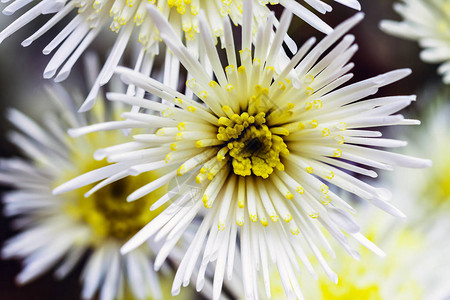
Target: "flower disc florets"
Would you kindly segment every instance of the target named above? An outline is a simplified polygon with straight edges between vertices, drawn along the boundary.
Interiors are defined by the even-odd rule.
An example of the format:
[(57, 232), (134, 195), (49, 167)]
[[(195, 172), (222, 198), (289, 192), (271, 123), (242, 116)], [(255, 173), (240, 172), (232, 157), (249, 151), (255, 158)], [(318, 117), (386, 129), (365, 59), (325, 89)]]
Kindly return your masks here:
[(269, 119), (280, 112), (270, 104), (267, 100), (269, 96), (269, 89), (257, 85), (244, 112), (239, 115), (228, 106), (224, 106), (223, 109), (227, 116), (219, 118), (217, 140), (225, 142), (223, 147), (218, 151), (217, 158), (219, 161), (228, 160), (232, 165), (233, 170), (236, 175), (245, 176), (254, 175), (266, 178), (271, 174), (275, 168), (281, 171), (285, 169), (281, 161), (280, 154), (289, 154), (287, 147), (283, 140), (282, 136), (290, 134), (287, 130), (281, 127), (276, 127), (270, 126), (270, 122), (266, 117), (266, 113)]
[[(143, 177), (127, 177), (112, 183), (94, 193), (88, 191), (94, 186), (89, 186), (70, 193), (66, 195), (65, 212), (73, 219), (90, 228), (93, 237), (92, 240), (94, 243), (110, 239), (117, 240), (119, 243), (130, 238), (140, 230), (145, 225), (161, 212), (162, 209), (150, 212), (149, 210), (154, 201), (163, 195), (165, 191), (165, 186), (138, 201), (128, 203), (123, 195), (127, 195), (150, 180), (152, 180), (158, 177), (158, 173), (150, 173)], [(65, 175), (65, 177), (71, 178), (79, 174), (87, 173), (105, 165), (105, 162), (92, 162), (89, 152), (87, 157), (80, 157), (74, 156), (73, 159), (78, 162), (79, 167)], [(93, 138), (89, 140), (89, 144), (94, 147), (99, 143)], [(109, 141), (119, 140), (116, 135), (109, 135)], [(84, 196), (89, 194), (89, 198)]]
[[(230, 119), (223, 117), (218, 121), (226, 126), (219, 127), (218, 139), (227, 142), (226, 146), (219, 151), (223, 152), (218, 157), (219, 161), (227, 158), (232, 161), (233, 170), (236, 175), (247, 176), (252, 174), (266, 178), (273, 172), (273, 168), (280, 170), (284, 170), (284, 166), (280, 160), (280, 152), (287, 154), (289, 153), (286, 145), (281, 137), (272, 133), (266, 124), (265, 113), (261, 112), (255, 116), (251, 116), (246, 112), (240, 115), (234, 114)], [(224, 156), (225, 152), (228, 152), (229, 157)]]

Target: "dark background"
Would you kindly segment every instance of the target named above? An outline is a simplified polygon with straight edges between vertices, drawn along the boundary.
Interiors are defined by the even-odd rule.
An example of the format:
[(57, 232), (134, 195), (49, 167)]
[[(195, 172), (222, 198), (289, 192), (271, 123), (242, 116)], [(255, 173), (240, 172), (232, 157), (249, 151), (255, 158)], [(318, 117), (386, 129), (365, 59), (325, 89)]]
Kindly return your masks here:
[[(423, 92), (424, 87), (441, 90), (440, 79), (436, 73), (436, 66), (424, 64), (419, 59), (419, 48), (416, 43), (402, 40), (386, 35), (378, 29), (378, 24), (381, 19), (400, 19), (392, 10), (393, 0), (359, 0), (367, 18), (352, 31), (360, 48), (352, 60), (356, 63), (354, 81), (363, 79), (399, 68), (411, 67), (414, 73), (406, 79), (381, 89), (380, 95), (411, 94), (419, 94), (419, 100), (403, 112), (405, 116), (419, 118), (430, 97)], [(4, 116), (7, 107), (16, 107), (30, 115), (37, 116), (48, 107), (41, 94), (42, 85), (50, 82), (42, 79), (42, 73), (50, 57), (41, 54), (42, 49), (58, 32), (57, 27), (39, 39), (28, 48), (22, 48), (19, 43), (31, 34), (43, 23), (44, 17), (34, 22), (4, 41), (0, 48), (0, 115)], [(20, 287), (15, 286), (14, 277), (21, 268), (19, 262), (0, 260), (0, 299), (10, 300), (27, 299), (79, 299), (79, 284), (80, 266), (64, 281), (56, 283), (51, 272), (26, 286)], [(289, 32), (299, 45), (311, 36), (322, 37), (318, 32), (294, 17), (294, 21)], [(321, 17), (334, 27), (356, 12), (333, 1), (333, 12)], [(18, 155), (17, 150), (6, 141), (5, 134), (11, 127), (3, 117), (0, 122), (0, 156), (5, 157)], [(78, 63), (68, 80), (63, 84), (67, 87), (78, 86), (86, 95), (87, 91), (78, 78), (82, 78), (82, 64)], [(0, 217), (0, 244), (15, 234), (10, 229), (10, 220)], [(0, 28), (3, 29), (14, 17), (0, 15)], [(94, 46), (99, 52), (104, 54), (104, 47), (95, 41)], [(112, 32), (105, 32), (103, 38), (113, 38)], [(1, 4), (0, 9), (5, 8), (6, 4)]]

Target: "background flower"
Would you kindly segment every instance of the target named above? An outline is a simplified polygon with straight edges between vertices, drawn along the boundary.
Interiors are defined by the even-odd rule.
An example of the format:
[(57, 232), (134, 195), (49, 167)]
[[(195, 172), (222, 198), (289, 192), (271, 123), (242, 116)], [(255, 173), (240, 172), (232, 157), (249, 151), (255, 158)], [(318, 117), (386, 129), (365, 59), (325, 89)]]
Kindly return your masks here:
[[(420, 222), (430, 227), (435, 217), (444, 218), (450, 213), (450, 181), (449, 177), (450, 167), (450, 158), (448, 154), (450, 147), (450, 134), (447, 132), (450, 125), (450, 119), (448, 118), (450, 111), (450, 106), (448, 103), (449, 95), (449, 91), (445, 89), (435, 89), (429, 86), (424, 89), (423, 96), (427, 96), (434, 101), (423, 107), (424, 122), (420, 129), (413, 133), (409, 132), (404, 133), (404, 136), (410, 140), (410, 144), (417, 152), (432, 158), (434, 163), (432, 167), (422, 172), (409, 172), (405, 170), (400, 170), (400, 176), (388, 176), (395, 196), (405, 208), (405, 213), (410, 217), (411, 221)], [(428, 139), (433, 141), (432, 145), (424, 143), (424, 139)], [(405, 153), (410, 152), (405, 149)], [(410, 204), (412, 201), (414, 205)]]
[[(324, 274), (320, 274), (317, 281), (302, 275), (303, 288), (306, 299), (340, 300), (349, 299), (398, 300), (409, 299), (447, 299), (450, 289), (445, 281), (449, 274), (448, 266), (450, 260), (446, 257), (450, 244), (446, 242), (441, 243), (439, 247), (432, 246), (445, 238), (445, 231), (441, 230), (441, 226), (446, 227), (450, 224), (445, 217), (435, 218), (433, 227), (423, 228), (417, 227), (417, 223), (408, 223), (396, 221), (384, 215), (370, 211), (363, 205), (359, 205), (359, 210), (365, 235), (372, 241), (378, 245), (388, 254), (384, 257), (379, 257), (365, 249), (361, 249), (361, 261), (357, 262), (345, 256), (330, 263), (340, 275), (339, 281), (336, 285), (329, 282)], [(274, 285), (281, 285), (274, 276)], [(412, 201), (421, 200), (417, 198)]]
[[(90, 299), (98, 294), (101, 299), (147, 298), (162, 299), (163, 294), (158, 277), (153, 269), (152, 258), (159, 246), (155, 244), (146, 244), (128, 255), (121, 257), (119, 250), (124, 241), (131, 237), (160, 211), (149, 212), (150, 205), (164, 193), (164, 187), (132, 205), (126, 202), (123, 196), (141, 184), (130, 178), (112, 185), (93, 196), (85, 198), (85, 194), (89, 188), (58, 197), (51, 194), (51, 190), (60, 183), (81, 173), (95, 169), (105, 164), (92, 159), (93, 150), (99, 147), (125, 141), (125, 137), (121, 132), (95, 134), (79, 139), (72, 139), (64, 132), (69, 127), (116, 118), (122, 109), (120, 104), (111, 105), (108, 110), (99, 105), (87, 117), (76, 112), (77, 103), (61, 87), (48, 88), (48, 96), (56, 108), (47, 111), (40, 125), (17, 110), (10, 110), (7, 117), (18, 129), (9, 133), (10, 139), (28, 159), (13, 158), (0, 160), (0, 181), (15, 188), (3, 196), (4, 214), (9, 217), (15, 217), (13, 225), (19, 233), (5, 242), (2, 251), (2, 259), (17, 258), (23, 260), (24, 268), (15, 279), (18, 284), (28, 283), (51, 269), (55, 269), (55, 278), (62, 279), (81, 263), (85, 265), (81, 278), (83, 287), (80, 297)], [(167, 276), (171, 269), (166, 265), (161, 275)], [(177, 263), (179, 259), (175, 256), (173, 262)], [(150, 180), (155, 175), (148, 174)]]
[[(103, 31), (108, 27), (116, 33), (114, 45), (101, 71), (80, 110), (85, 111), (90, 109), (94, 105), (100, 87), (108, 82), (129, 44), (137, 49), (138, 54), (133, 63), (134, 68), (148, 75), (151, 73), (155, 55), (159, 53), (159, 37), (152, 20), (148, 18), (146, 8), (149, 2), (138, 0), (130, 0), (125, 2), (120, 0), (74, 0), (68, 1), (42, 0), (23, 14), (0, 32), (0, 43), (21, 28), (42, 15), (49, 14), (53, 15), (50, 19), (30, 36), (22, 42), (22, 46), (28, 46), (50, 30), (62, 20), (76, 10), (79, 14), (68, 23), (43, 50), (44, 55), (55, 52), (45, 69), (43, 74), (44, 78), (54, 78), (58, 82), (67, 78), (78, 59), (94, 40), (100, 35), (105, 39)], [(207, 12), (209, 24), (215, 36), (223, 39), (223, 29), (220, 21), (223, 16), (229, 16), (236, 25), (241, 24), (243, 1), (197, 0), (188, 2), (179, 0), (152, 0), (149, 5), (156, 5), (180, 36), (184, 33), (185, 40), (192, 53), (203, 57), (204, 55), (197, 41), (198, 27), (197, 13), (202, 9)], [(303, 19), (320, 30), (327, 33), (331, 32), (331, 27), (296, 1), (290, 0), (282, 0), (281, 5), (286, 6)], [(179, 63), (168, 51), (164, 58), (165, 62), (164, 82), (174, 88), (178, 86)], [(257, 25), (271, 12), (267, 7), (268, 1), (261, 1), (251, 0), (255, 3), (252, 15)], [(4, 15), (11, 15), (28, 4), (28, 2), (14, 1), (3, 10)], [(308, 4), (321, 13), (331, 11), (331, 6), (319, 0), (309, 0)], [(360, 6), (357, 0), (342, 0), (336, 1), (359, 10)], [(136, 27), (140, 28), (138, 37), (133, 36)], [(285, 37), (289, 45), (293, 45), (289, 37)], [(270, 3), (277, 4), (278, 0)]]
[(450, 3), (445, 0), (405, 0), (394, 4), (394, 10), (404, 19), (401, 21), (382, 20), (379, 27), (386, 32), (395, 36), (415, 41), (417, 41), (423, 49), (420, 54), (420, 58), (424, 61), (430, 63), (441, 63), (438, 69), (438, 73), (443, 76), (443, 82), (447, 84), (450, 83)]

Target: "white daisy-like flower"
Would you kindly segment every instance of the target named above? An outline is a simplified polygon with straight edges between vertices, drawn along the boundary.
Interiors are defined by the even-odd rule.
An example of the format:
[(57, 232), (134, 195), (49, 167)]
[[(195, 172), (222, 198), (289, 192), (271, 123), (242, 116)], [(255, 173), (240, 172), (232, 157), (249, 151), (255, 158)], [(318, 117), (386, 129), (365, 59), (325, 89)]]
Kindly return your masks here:
[[(102, 122), (106, 115), (99, 104), (86, 118), (76, 112), (76, 105), (65, 91), (60, 88), (49, 90), (49, 96), (55, 98), (54, 104), (61, 106), (44, 117), (44, 128), (17, 110), (10, 110), (7, 117), (19, 130), (10, 133), (10, 139), (23, 152), (27, 159), (18, 158), (2, 159), (0, 166), (0, 182), (16, 187), (14, 191), (6, 193), (3, 198), (5, 216), (16, 217), (14, 221), (16, 229), (22, 231), (5, 242), (2, 252), (2, 258), (22, 258), (24, 267), (16, 279), (19, 284), (27, 283), (51, 269), (56, 267), (55, 276), (59, 279), (65, 277), (87, 254), (88, 258), (81, 279), (83, 284), (81, 297), (89, 300), (98, 294), (100, 299), (163, 299), (159, 278), (153, 269), (153, 257), (159, 246), (145, 244), (123, 257), (119, 251), (122, 244), (158, 214), (160, 210), (150, 212), (149, 208), (153, 202), (165, 194), (166, 190), (162, 187), (136, 202), (127, 203), (123, 196), (150, 180), (158, 178), (158, 173), (148, 173), (143, 177), (130, 177), (117, 182), (86, 198), (85, 194), (90, 188), (81, 189), (61, 196), (52, 195), (52, 188), (68, 179), (88, 171), (97, 169), (107, 163), (92, 160), (93, 149), (104, 146), (124, 142), (124, 136), (121, 132), (97, 133), (78, 139), (71, 138), (64, 132), (68, 127), (85, 125), (89, 121)], [(115, 105), (111, 116), (117, 116), (121, 112), (120, 105)]]
[[(359, 212), (363, 219), (364, 232), (367, 237), (382, 248), (389, 254), (385, 257), (375, 256), (366, 249), (359, 247), (362, 255), (361, 262), (356, 262), (349, 257), (341, 254), (341, 259), (332, 261), (332, 266), (341, 275), (337, 284), (330, 283), (325, 276), (319, 276), (319, 280), (314, 280), (307, 276), (302, 276), (301, 280), (306, 299), (329, 300), (361, 299), (391, 300), (413, 300), (428, 299), (439, 300), (448, 299), (450, 289), (447, 279), (449, 275), (448, 267), (450, 260), (447, 254), (449, 250), (450, 243), (444, 241), (449, 223), (445, 218), (438, 218), (433, 221), (435, 225), (431, 228), (424, 229), (417, 226), (408, 226), (403, 222), (388, 220), (383, 216), (369, 212), (363, 207), (359, 207)], [(281, 296), (282, 284), (273, 271), (272, 276), (272, 288), (279, 293), (273, 295), (276, 300)], [(417, 198), (411, 201), (417, 204)], [(440, 246), (436, 247), (437, 242)]]
[(450, 83), (450, 2), (446, 0), (404, 0), (394, 4), (394, 10), (404, 19), (400, 21), (383, 20), (380, 24), (380, 28), (387, 33), (402, 38), (417, 41), (423, 49), (420, 54), (420, 57), (424, 62), (436, 64), (441, 64), (438, 69), (438, 73), (443, 76), (443, 81), (446, 85)]
[(160, 12), (149, 6), (149, 13), (160, 31), (160, 36), (192, 77), (186, 84), (198, 98), (190, 98), (153, 79), (127, 68), (118, 68), (117, 72), (127, 84), (131, 83), (168, 102), (158, 102), (116, 93), (107, 94), (109, 99), (144, 108), (154, 113), (123, 113), (124, 121), (102, 123), (71, 130), (70, 135), (79, 136), (95, 131), (130, 128), (154, 128), (155, 134), (134, 135), (134, 141), (100, 150), (95, 154), (99, 158), (107, 157), (114, 164), (83, 175), (60, 186), (53, 191), (60, 194), (100, 180), (99, 188), (128, 175), (141, 176), (147, 172), (167, 168), (164, 175), (140, 188), (128, 196), (128, 201), (134, 201), (164, 185), (179, 180), (178, 184), (150, 207), (156, 209), (170, 201), (170, 206), (134, 236), (122, 249), (126, 254), (149, 238), (165, 242), (156, 259), (156, 268), (162, 263), (189, 223), (198, 215), (205, 216), (177, 271), (172, 292), (176, 294), (190, 282), (190, 274), (199, 268), (196, 290), (202, 290), (205, 269), (211, 262), (215, 262), (213, 298), (219, 297), (225, 275), (232, 279), (236, 256), (238, 261), (237, 272), (242, 273), (246, 299), (258, 298), (257, 277), (262, 272), (267, 296), (271, 295), (268, 266), (276, 264), (288, 298), (303, 298), (296, 274), (301, 268), (300, 261), (314, 277), (315, 273), (305, 253), (311, 250), (333, 282), (337, 282), (337, 275), (331, 270), (318, 247), (322, 244), (333, 257), (335, 253), (322, 232), (324, 228), (352, 257), (359, 259), (359, 254), (349, 247), (347, 234), (377, 253), (382, 252), (361, 234), (352, 214), (356, 212), (347, 202), (329, 189), (331, 184), (348, 191), (397, 217), (405, 216), (389, 202), (390, 194), (386, 189), (374, 187), (355, 177), (354, 173), (377, 178), (377, 173), (370, 169), (392, 170), (394, 166), (420, 168), (429, 166), (431, 162), (370, 147), (403, 147), (406, 142), (380, 138), (381, 132), (369, 128), (384, 126), (419, 124), (395, 113), (415, 101), (415, 96), (371, 97), (380, 88), (409, 75), (408, 69), (394, 71), (352, 84), (344, 85), (353, 77), (349, 72), (353, 66), (349, 61), (357, 49), (353, 35), (344, 35), (364, 17), (359, 13), (342, 24), (315, 46), (315, 38), (308, 40), (290, 60), (280, 49), (292, 16), (288, 11), (283, 12), (277, 32), (270, 34), (274, 20), (273, 14), (258, 28), (254, 50), (251, 45), (252, 18), (251, 1), (245, 1), (241, 49), (236, 57), (231, 25), (228, 19), (223, 20), (227, 67), (222, 66), (204, 12), (199, 12), (200, 41), (207, 54), (217, 81), (211, 80), (208, 71), (189, 52)]
[[(135, 64), (135, 69), (149, 75), (151, 71), (155, 55), (159, 52), (159, 37), (155, 26), (147, 14), (146, 6), (150, 4), (158, 8), (180, 36), (184, 32), (186, 43), (193, 53), (202, 54), (197, 38), (199, 30), (197, 17), (200, 10), (204, 10), (208, 17), (208, 21), (216, 37), (223, 39), (223, 28), (221, 20), (222, 16), (229, 16), (236, 25), (241, 24), (243, 0), (151, 0), (147, 1), (139, 0), (41, 0), (0, 32), (0, 43), (6, 38), (35, 19), (44, 14), (54, 14), (49, 20), (32, 35), (22, 42), (22, 46), (27, 46), (51, 29), (74, 11), (79, 12), (44, 49), (43, 53), (47, 55), (55, 52), (43, 73), (45, 78), (54, 78), (58, 82), (68, 78), (72, 68), (82, 54), (104, 29), (108, 27), (117, 34), (114, 45), (99, 76), (81, 109), (83, 111), (89, 110), (94, 104), (100, 86), (105, 85), (109, 81), (127, 46), (132, 40), (138, 40), (141, 45), (141, 50)], [(332, 32), (332, 28), (313, 13), (295, 0), (273, 0), (269, 4), (280, 4), (288, 8), (301, 18), (318, 29), (326, 33)], [(179, 66), (172, 55), (167, 52), (165, 60), (165, 83), (177, 88), (178, 70)], [(254, 4), (252, 15), (257, 25), (269, 14), (268, 0), (252, 0)], [(304, 2), (320, 13), (331, 12), (332, 6), (320, 0), (305, 0)], [(4, 14), (9, 15), (26, 6), (31, 1), (15, 0), (3, 10)], [(360, 5), (357, 0), (334, 0), (342, 4), (355, 9), (360, 9)], [(294, 43), (287, 38), (288, 44), (293, 47)], [(138, 31), (138, 38), (131, 35)], [(273, 22), (276, 27), (278, 22)]]

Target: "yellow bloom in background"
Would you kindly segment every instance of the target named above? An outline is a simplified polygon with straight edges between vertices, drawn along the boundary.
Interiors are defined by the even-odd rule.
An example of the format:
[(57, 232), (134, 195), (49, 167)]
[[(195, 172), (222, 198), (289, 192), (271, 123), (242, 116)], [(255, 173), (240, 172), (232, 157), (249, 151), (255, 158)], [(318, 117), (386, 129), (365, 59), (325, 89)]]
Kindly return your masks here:
[(394, 10), (404, 19), (400, 21), (383, 20), (380, 24), (380, 28), (387, 33), (402, 38), (417, 41), (422, 49), (419, 57), (425, 62), (439, 64), (438, 73), (443, 76), (443, 81), (446, 85), (450, 83), (450, 1), (446, 0), (403, 0), (394, 4)]
[[(448, 227), (449, 221), (442, 218), (435, 220), (436, 226), (424, 230), (410, 224), (390, 220), (384, 215), (367, 212), (367, 207), (359, 207), (360, 215), (364, 217), (362, 226), (367, 229), (362, 232), (373, 242), (380, 246), (387, 253), (385, 257), (377, 256), (360, 246), (361, 261), (356, 261), (347, 256), (337, 254), (339, 258), (329, 263), (340, 276), (337, 284), (332, 283), (321, 273), (316, 281), (308, 276), (302, 276), (301, 281), (305, 299), (324, 300), (439, 300), (447, 299), (450, 294), (450, 287), (447, 280), (450, 273), (448, 266), (450, 260), (446, 257), (450, 248), (450, 242), (441, 242), (446, 236), (438, 227), (443, 225)], [(280, 299), (282, 288), (281, 282), (272, 271), (272, 278), (273, 299)]]
[[(381, 257), (375, 256), (365, 249), (361, 249), (361, 261), (357, 262), (346, 257), (341, 260), (337, 260), (333, 262), (334, 268), (340, 272), (340, 281), (335, 285), (330, 283), (321, 277), (315, 285), (318, 291), (317, 296), (310, 297), (310, 299), (344, 300), (344, 299), (367, 300), (396, 299), (413, 300), (426, 299), (418, 278), (414, 278), (412, 273), (406, 271), (416, 264), (415, 260), (423, 247), (423, 236), (414, 233), (407, 229), (381, 233), (380, 226), (383, 218), (372, 218), (371, 222), (373, 228), (366, 233), (369, 239), (378, 244), (387, 253), (387, 257)], [(308, 295), (309, 288), (304, 294)]]

